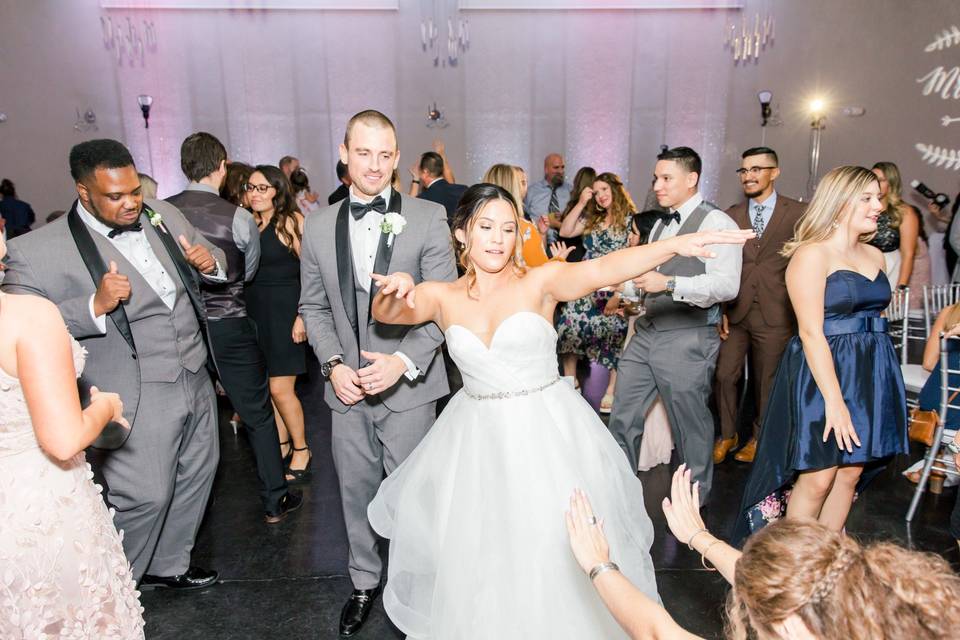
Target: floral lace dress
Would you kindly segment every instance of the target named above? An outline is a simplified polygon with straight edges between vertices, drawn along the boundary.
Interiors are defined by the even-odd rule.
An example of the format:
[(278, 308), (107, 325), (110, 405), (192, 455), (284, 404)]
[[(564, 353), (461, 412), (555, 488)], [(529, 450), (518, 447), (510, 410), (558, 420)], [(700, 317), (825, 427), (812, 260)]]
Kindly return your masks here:
[[(127, 559), (124, 555), (120, 535), (112, 523), (112, 510), (108, 511), (82, 451), (64, 463), (46, 455), (38, 445), (19, 380), (0, 370), (0, 639), (131, 639), (144, 637), (142, 610)], [(72, 340), (76, 370), (82, 371), (85, 356), (83, 348)]]
[[(627, 331), (627, 322), (622, 315), (605, 316), (603, 310), (613, 291), (597, 291), (582, 298), (566, 303), (562, 309), (558, 329), (560, 354), (574, 354), (586, 357), (610, 370), (616, 369)], [(628, 225), (621, 232), (612, 227), (596, 230), (583, 236), (585, 252), (584, 261), (595, 258), (628, 247)]]

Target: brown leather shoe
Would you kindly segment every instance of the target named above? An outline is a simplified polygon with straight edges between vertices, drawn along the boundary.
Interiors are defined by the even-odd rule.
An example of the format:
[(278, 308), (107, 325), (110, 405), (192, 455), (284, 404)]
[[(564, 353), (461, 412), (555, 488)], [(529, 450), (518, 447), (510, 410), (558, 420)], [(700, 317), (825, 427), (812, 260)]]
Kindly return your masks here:
[(732, 449), (736, 447), (738, 443), (738, 436), (736, 435), (732, 438), (724, 439), (720, 439), (716, 441), (713, 451), (713, 460), (715, 464), (719, 464), (723, 462)]
[(735, 455), (735, 460), (742, 462), (753, 463), (756, 453), (757, 442), (755, 438), (751, 438), (746, 445), (743, 446)]

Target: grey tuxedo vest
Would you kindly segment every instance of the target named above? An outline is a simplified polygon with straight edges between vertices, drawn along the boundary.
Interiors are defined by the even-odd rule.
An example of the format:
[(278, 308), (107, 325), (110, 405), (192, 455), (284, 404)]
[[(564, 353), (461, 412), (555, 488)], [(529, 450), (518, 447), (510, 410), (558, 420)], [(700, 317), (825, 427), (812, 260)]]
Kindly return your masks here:
[[(700, 327), (715, 324), (720, 320), (720, 305), (714, 305), (706, 309), (685, 303), (674, 301), (672, 295), (665, 292), (646, 294), (644, 300), (645, 314), (638, 318), (637, 323), (638, 327), (650, 327), (659, 331)], [(697, 257), (675, 256), (660, 266), (659, 273), (670, 276), (689, 277), (705, 274), (706, 264)], [(693, 211), (684, 222), (677, 235), (693, 233), (698, 231), (709, 213), (718, 207), (704, 200)], [(665, 226), (661, 223), (652, 237), (651, 242), (659, 240)]]

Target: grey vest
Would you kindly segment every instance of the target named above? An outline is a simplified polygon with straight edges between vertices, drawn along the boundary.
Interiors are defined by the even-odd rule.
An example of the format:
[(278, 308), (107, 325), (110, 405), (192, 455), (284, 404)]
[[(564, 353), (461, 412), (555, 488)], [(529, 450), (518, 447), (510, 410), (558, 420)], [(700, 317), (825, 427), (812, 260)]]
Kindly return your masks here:
[[(639, 317), (637, 321), (638, 327), (650, 327), (658, 331), (693, 328), (717, 324), (720, 319), (719, 305), (714, 305), (706, 309), (685, 303), (673, 301), (672, 295), (665, 292), (646, 294), (644, 301), (645, 314)], [(675, 256), (659, 267), (659, 273), (670, 276), (690, 277), (705, 274), (706, 264), (696, 257)], [(676, 234), (680, 235), (698, 232), (707, 215), (718, 207), (704, 200), (690, 214)], [(661, 222), (650, 242), (658, 241), (665, 226)]]
[(140, 274), (132, 266), (124, 268), (129, 263), (109, 241), (98, 233), (91, 234), (105, 261), (114, 260), (121, 265), (120, 272), (128, 276), (131, 286), (131, 296), (124, 306), (136, 347), (142, 382), (176, 382), (184, 369), (194, 373), (206, 364), (207, 352), (201, 332), (201, 328), (187, 292), (169, 255), (153, 231), (144, 229), (155, 255), (164, 267), (176, 287), (176, 299), (172, 311), (168, 308)]
[(199, 190), (186, 190), (166, 200), (177, 207), (194, 227), (203, 234), (206, 239), (223, 251), (226, 257), (226, 281), (222, 283), (213, 283), (201, 279), (200, 286), (208, 318), (213, 319), (240, 318), (247, 316), (244, 294), (245, 257), (236, 244), (233, 233), (233, 221), (237, 210), (236, 206), (215, 194)]

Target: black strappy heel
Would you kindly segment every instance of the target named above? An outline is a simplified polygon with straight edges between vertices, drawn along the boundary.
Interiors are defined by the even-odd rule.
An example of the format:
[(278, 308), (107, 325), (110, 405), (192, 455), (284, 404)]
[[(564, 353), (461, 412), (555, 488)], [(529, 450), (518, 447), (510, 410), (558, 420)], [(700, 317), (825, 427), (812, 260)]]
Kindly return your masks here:
[(282, 455), (282, 460), (284, 467), (289, 466), (293, 456), (294, 449), (291, 444), (289, 439), (286, 441), (279, 443), (281, 448), (285, 446), (289, 446), (290, 448), (286, 455)]
[[(298, 484), (303, 483), (309, 480), (312, 474), (311, 468), (312, 462), (312, 452), (310, 452), (306, 466), (302, 469), (291, 469), (289, 466), (290, 462), (287, 462), (286, 476), (293, 476), (287, 479), (288, 484)], [(306, 446), (302, 448), (291, 447), (291, 459), (294, 451), (310, 451), (309, 446)]]

